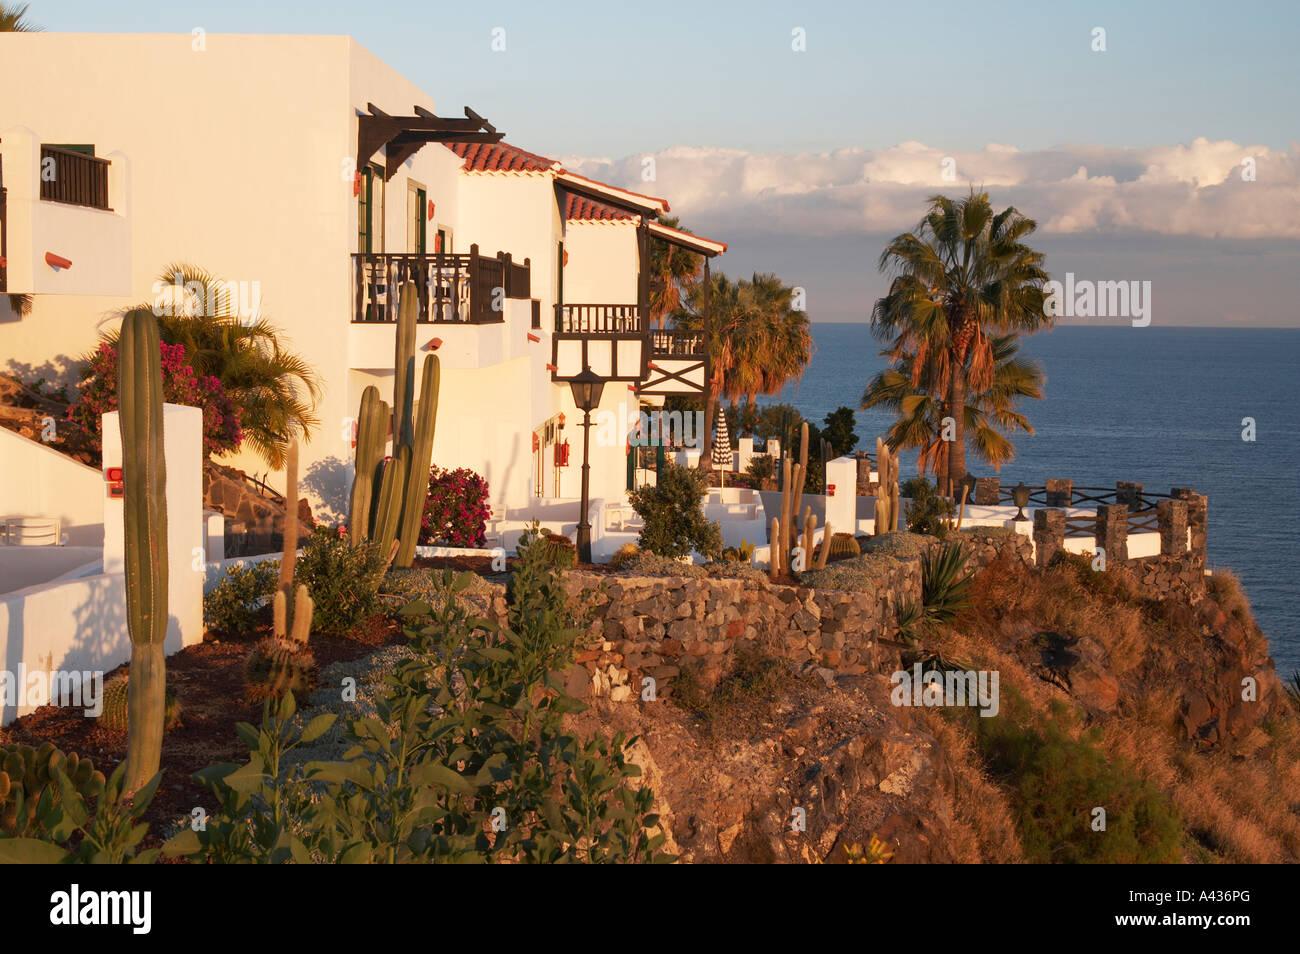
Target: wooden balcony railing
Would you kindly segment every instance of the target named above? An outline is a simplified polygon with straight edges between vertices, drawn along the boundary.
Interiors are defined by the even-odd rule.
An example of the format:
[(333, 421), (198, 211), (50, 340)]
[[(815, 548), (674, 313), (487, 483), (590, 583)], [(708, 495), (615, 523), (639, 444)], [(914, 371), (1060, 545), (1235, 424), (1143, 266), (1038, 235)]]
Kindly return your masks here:
[(451, 254), (357, 253), (353, 255), (355, 308), (353, 321), (358, 323), (395, 322), (399, 288), (408, 281), (416, 283), (418, 295), (417, 322), (487, 324), (504, 322), (504, 313), (496, 307), (503, 298), (526, 299), (530, 297), (530, 264), (527, 258), (522, 265), (514, 263), (508, 254), (500, 253), (494, 257), (481, 257), (475, 244), (469, 254)]
[[(40, 150), (42, 172), (40, 186), (40, 199), (105, 210), (110, 210), (108, 199), (108, 173), (110, 162), (104, 159), (52, 146), (42, 145)], [(44, 171), (50, 167), (52, 161), (53, 177), (47, 180)]]
[(644, 331), (636, 304), (566, 304), (557, 307), (556, 332), (594, 335), (636, 332)]
[(650, 354), (652, 358), (663, 357), (699, 358), (705, 356), (707, 350), (702, 332), (673, 329), (663, 329), (650, 331)]

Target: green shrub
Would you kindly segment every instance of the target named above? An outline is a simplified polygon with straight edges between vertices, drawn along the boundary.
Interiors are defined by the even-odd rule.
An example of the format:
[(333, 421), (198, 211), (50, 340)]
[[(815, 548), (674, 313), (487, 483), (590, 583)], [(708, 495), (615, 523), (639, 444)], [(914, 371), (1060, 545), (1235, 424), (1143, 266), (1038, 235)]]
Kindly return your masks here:
[(294, 584), (307, 586), (314, 605), (312, 630), (332, 634), (343, 634), (383, 608), (378, 593), (388, 565), (388, 555), (380, 552), (380, 545), (373, 543), (355, 545), (327, 529), (318, 529), (307, 541), (296, 560)]
[(278, 586), (279, 560), (267, 560), (257, 563), (231, 566), (217, 586), (204, 596), (203, 605), (204, 622), (207, 630), (242, 636), (256, 627), (260, 610), (270, 599)]
[(917, 476), (905, 481), (900, 489), (900, 495), (909, 499), (906, 514), (906, 523), (909, 530), (913, 532), (942, 538), (949, 530), (944, 519), (955, 516), (955, 508), (952, 501), (940, 495), (934, 485), (924, 477)]
[(775, 463), (771, 455), (757, 455), (750, 458), (745, 472), (756, 488), (764, 481), (775, 479)]
[[(1048, 714), (1034, 714), (1017, 691), (1003, 686), (999, 715), (989, 718), (974, 716), (978, 746), (992, 774), (1010, 788), (1021, 840), (1028, 861), (1036, 863), (1169, 863), (1181, 860), (1182, 822), (1175, 808), (1132, 764), (1108, 758), (1100, 743), (1100, 728), (1095, 727), (1077, 736), (1073, 711), (1057, 700)], [(1094, 808), (1105, 809), (1105, 831), (1093, 831)]]
[[(651, 788), (634, 784), (641, 771), (626, 758), (631, 741), (622, 736), (581, 738), (564, 729), (564, 715), (585, 707), (565, 694), (559, 673), (571, 666), (578, 632), (570, 628), (565, 594), (535, 531), (524, 535), (508, 589), (508, 630), (472, 616), (461, 596), (472, 576), (443, 571), (435, 604), (412, 603), (402, 610), (410, 643), (385, 675), (372, 713), (341, 721), (334, 712), (298, 714), (292, 692), (264, 708), (262, 728), (239, 727), (251, 753), (246, 766), (218, 765), (196, 776), (220, 804), (203, 831), (184, 830), (166, 843), (165, 852), (197, 862), (348, 863), (443, 862), (665, 862)], [(341, 760), (302, 762), (298, 752), (336, 731)]]
[(658, 476), (656, 486), (637, 489), (630, 493), (631, 505), (645, 523), (638, 541), (642, 549), (667, 557), (687, 556), (694, 550), (707, 558), (717, 558), (723, 549), (719, 524), (704, 518), (702, 502), (707, 494), (707, 477), (702, 471), (686, 468), (666, 461)]

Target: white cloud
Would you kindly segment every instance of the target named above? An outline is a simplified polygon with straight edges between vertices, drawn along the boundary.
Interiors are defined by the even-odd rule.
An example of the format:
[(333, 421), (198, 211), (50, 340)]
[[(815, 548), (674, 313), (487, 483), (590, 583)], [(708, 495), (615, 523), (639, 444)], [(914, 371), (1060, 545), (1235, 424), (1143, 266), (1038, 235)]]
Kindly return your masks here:
[[(1193, 143), (1137, 149), (1071, 145), (1030, 152), (994, 143), (977, 152), (947, 152), (913, 141), (878, 150), (847, 148), (825, 153), (788, 155), (706, 147), (673, 147), (655, 153), (656, 181), (641, 181), (642, 155), (617, 160), (565, 157), (569, 169), (626, 187), (665, 196), (689, 228), (703, 221), (723, 239), (727, 228), (809, 235), (892, 232), (914, 227), (929, 195), (939, 192), (958, 196), (970, 185), (987, 188), (996, 207), (1013, 205), (1038, 221), (1042, 234), (1156, 234), (1224, 238), (1300, 238), (1300, 145), (1285, 152), (1198, 137)], [(1242, 161), (1253, 157), (1255, 181), (1242, 180)], [(954, 159), (956, 180), (943, 179), (946, 157)]]

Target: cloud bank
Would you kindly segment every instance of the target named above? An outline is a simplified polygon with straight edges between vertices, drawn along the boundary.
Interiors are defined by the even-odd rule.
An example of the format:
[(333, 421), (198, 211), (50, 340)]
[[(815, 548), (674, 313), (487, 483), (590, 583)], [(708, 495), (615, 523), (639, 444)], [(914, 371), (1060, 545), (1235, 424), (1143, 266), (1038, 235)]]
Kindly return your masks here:
[[(913, 141), (878, 150), (847, 148), (826, 153), (786, 155), (717, 148), (680, 146), (620, 159), (562, 157), (566, 168), (638, 191), (666, 196), (690, 229), (703, 222), (722, 237), (725, 230), (805, 236), (893, 233), (914, 227), (931, 193), (962, 194), (970, 185), (987, 189), (996, 208), (1012, 204), (1039, 222), (1039, 235), (1158, 235), (1221, 239), (1300, 238), (1300, 146), (1294, 143), (1287, 152), (1200, 137), (1189, 144), (1143, 148), (1066, 146), (1032, 152), (994, 143), (977, 152), (947, 152)], [(647, 158), (653, 159), (653, 179), (646, 178)]]

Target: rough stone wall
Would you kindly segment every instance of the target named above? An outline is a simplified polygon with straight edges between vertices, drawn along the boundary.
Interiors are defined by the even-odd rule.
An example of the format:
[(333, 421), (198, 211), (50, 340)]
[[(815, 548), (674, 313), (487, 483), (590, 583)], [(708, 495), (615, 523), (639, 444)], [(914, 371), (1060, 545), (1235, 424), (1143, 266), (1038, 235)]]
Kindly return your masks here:
[(1146, 597), (1160, 601), (1174, 599), (1194, 605), (1205, 597), (1205, 564), (1194, 551), (1188, 551), (1176, 556), (1163, 555), (1129, 560), (1126, 566)]
[(920, 560), (898, 561), (877, 582), (873, 593), (772, 585), (765, 582), (704, 578), (629, 577), (570, 572), (563, 583), (580, 618), (585, 622), (593, 642), (576, 657), (591, 678), (586, 686), (571, 679), (570, 691), (610, 696), (615, 702), (642, 691), (644, 676), (653, 677), (658, 694), (688, 667), (704, 685), (712, 685), (727, 672), (736, 651), (757, 648), (798, 663), (809, 663), (836, 673), (859, 674), (894, 665), (895, 650), (878, 642), (897, 637), (896, 617), (899, 600), (920, 599)]
[[(203, 490), (204, 510), (220, 511), (225, 517), (225, 554), (227, 558), (272, 552), (282, 550), (285, 509), (282, 505), (260, 494), (238, 476), (241, 472), (208, 462), (203, 470)], [(304, 497), (298, 502), (300, 539), (309, 536), (314, 523), (309, 504)]]

